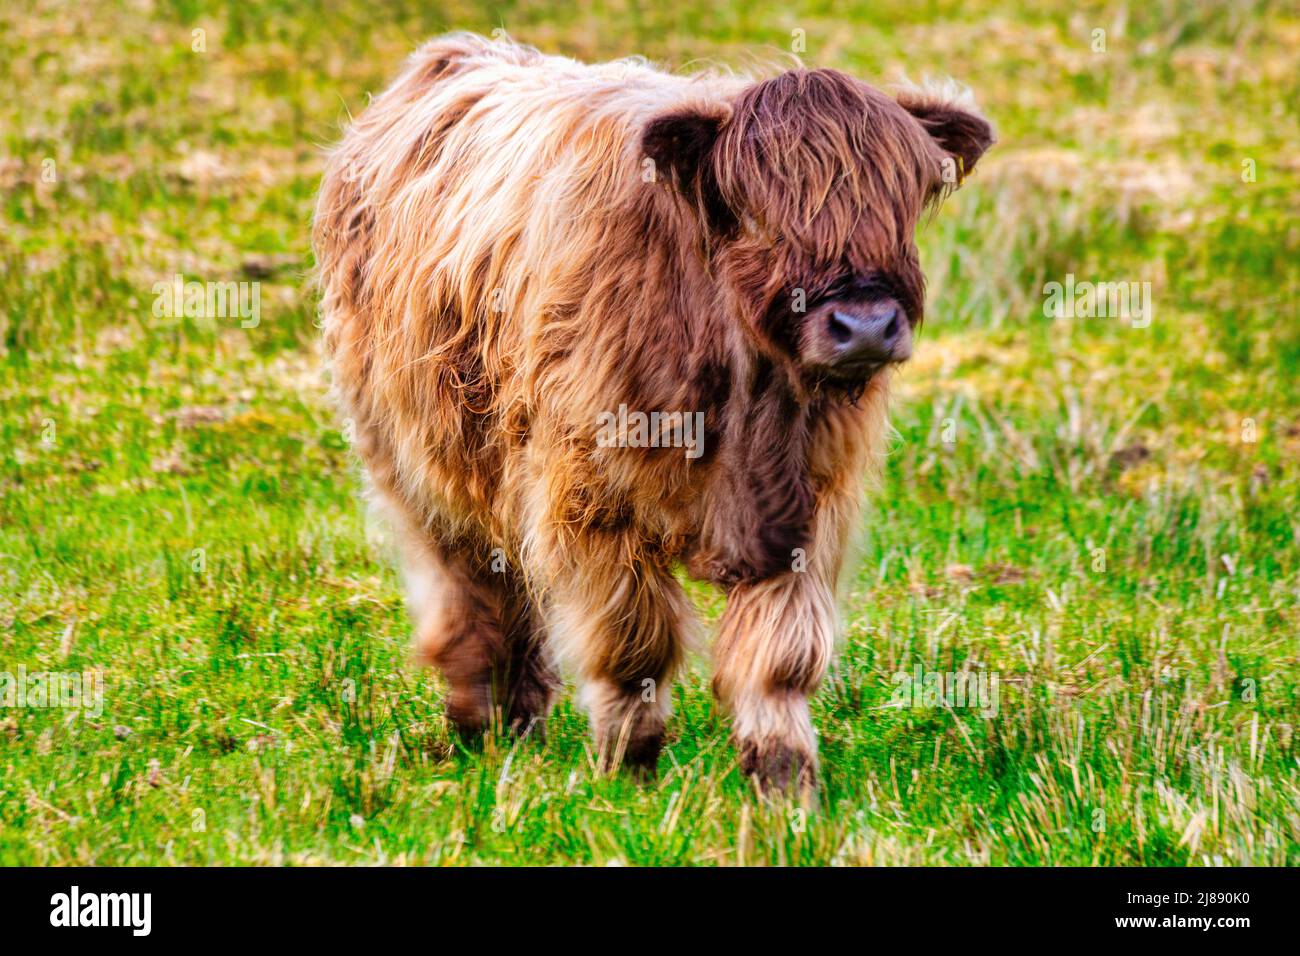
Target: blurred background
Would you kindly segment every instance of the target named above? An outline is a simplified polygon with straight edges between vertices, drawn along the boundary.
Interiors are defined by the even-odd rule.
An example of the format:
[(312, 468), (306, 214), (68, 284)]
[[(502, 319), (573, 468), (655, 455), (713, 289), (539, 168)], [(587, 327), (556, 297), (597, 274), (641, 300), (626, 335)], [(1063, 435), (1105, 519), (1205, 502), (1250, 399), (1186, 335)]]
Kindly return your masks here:
[[(105, 682), (102, 714), (42, 705), (0, 705), (0, 864), (28, 863), (1260, 863), (1300, 863), (1296, 748), (1300, 453), (1300, 121), (1300, 9), (1263, 0), (786, 2), (260, 0), (60, 3), (10, 0), (0, 14), (0, 234), (0, 672), (97, 673)], [(566, 699), (553, 717), (547, 744), (497, 740), (466, 754), (446, 730), (435, 677), (409, 666), (400, 584), (357, 499), (358, 476), (320, 375), (308, 232), (323, 151), (421, 40), (448, 29), (505, 30), (522, 42), (587, 60), (641, 54), (676, 70), (800, 59), (876, 82), (951, 76), (971, 86), (1001, 141), (919, 236), (931, 295), (915, 359), (900, 377), (890, 455), (846, 597), (844, 654), (817, 702), (827, 812), (800, 824), (749, 799), (699, 663), (683, 680), (657, 787), (594, 775), (582, 717)], [(1002, 682), (998, 714), (894, 705), (894, 675), (925, 671), (990, 673)], [(1150, 305), (1142, 316), (1089, 314), (1080, 283), (1125, 283)], [(185, 309), (187, 283), (228, 288), (241, 307)], [(716, 616), (720, 595), (694, 586), (703, 613)], [(1052, 283), (1075, 292), (1065, 312), (1051, 307)]]

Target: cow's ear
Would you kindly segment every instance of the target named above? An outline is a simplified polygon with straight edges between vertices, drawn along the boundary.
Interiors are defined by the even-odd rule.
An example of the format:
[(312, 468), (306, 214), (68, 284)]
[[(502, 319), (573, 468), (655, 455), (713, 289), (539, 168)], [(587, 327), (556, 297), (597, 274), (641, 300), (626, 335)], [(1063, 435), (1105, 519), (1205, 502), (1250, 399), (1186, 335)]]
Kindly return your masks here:
[(655, 117), (646, 126), (641, 139), (642, 153), (650, 165), (648, 178), (667, 183), (697, 208), (702, 218), (713, 231), (726, 233), (735, 225), (735, 218), (720, 194), (713, 162), (715, 149), (720, 135), (730, 116), (730, 110), (724, 107), (687, 106)]
[(899, 104), (917, 120), (936, 142), (955, 162), (958, 183), (971, 172), (980, 158), (997, 140), (990, 123), (976, 111), (969, 94), (954, 85), (937, 90), (928, 88), (903, 90), (897, 97)]

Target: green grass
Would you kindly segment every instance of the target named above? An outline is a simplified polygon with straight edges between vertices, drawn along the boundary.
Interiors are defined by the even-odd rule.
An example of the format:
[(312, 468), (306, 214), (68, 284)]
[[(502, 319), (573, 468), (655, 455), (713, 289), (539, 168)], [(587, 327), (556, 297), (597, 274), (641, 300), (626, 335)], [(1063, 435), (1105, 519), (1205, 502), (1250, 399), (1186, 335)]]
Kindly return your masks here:
[[(0, 707), (0, 864), (548, 863), (709, 864), (1300, 864), (1297, 638), (1300, 633), (1300, 235), (1299, 17), (1289, 4), (1162, 0), (1129, 8), (1089, 2), (615, 2), (209, 2), (53, 4), (19, 0), (0, 10), (0, 175), (0, 671), (103, 671), (104, 712)], [(436, 676), (411, 666), (399, 581), (358, 500), (359, 480), (321, 379), (307, 233), (322, 150), (420, 39), (448, 28), (504, 27), (521, 40), (586, 59), (640, 53), (674, 64), (766, 58), (804, 30), (807, 63), (848, 69), (874, 81), (950, 73), (974, 87), (1002, 142), (921, 235), (932, 295), (917, 357), (901, 378), (890, 454), (847, 594), (843, 654), (815, 703), (824, 781), (814, 812), (758, 801), (739, 773), (700, 661), (679, 686), (657, 785), (595, 775), (585, 720), (566, 696), (550, 720), (547, 744), (495, 739), (469, 754), (448, 733)], [(153, 285), (179, 272), (202, 281), (261, 279), (262, 319), (256, 327), (153, 318)], [(1146, 330), (1108, 319), (1045, 319), (1042, 286), (1066, 277), (1151, 283), (1156, 317)], [(999, 712), (890, 707), (895, 673), (981, 668), (1000, 676)], [(703, 613), (716, 620), (721, 596), (693, 586)], [(1104, 55), (1089, 48), (1095, 27), (1108, 30)]]

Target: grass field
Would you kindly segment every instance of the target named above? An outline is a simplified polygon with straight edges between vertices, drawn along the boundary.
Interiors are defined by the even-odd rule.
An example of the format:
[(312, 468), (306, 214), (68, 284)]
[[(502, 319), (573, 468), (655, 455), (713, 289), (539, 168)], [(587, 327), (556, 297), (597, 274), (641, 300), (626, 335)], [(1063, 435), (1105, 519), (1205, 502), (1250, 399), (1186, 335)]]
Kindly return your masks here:
[[(104, 709), (0, 706), (0, 864), (1300, 864), (1300, 147), (1300, 11), (1283, 2), (916, 0), (467, 2), (276, 0), (53, 3), (13, 0), (0, 8), (0, 202), (0, 672), (101, 672)], [(920, 237), (930, 282), (929, 318), (895, 400), (896, 435), (846, 598), (843, 654), (815, 703), (824, 782), (814, 811), (755, 800), (710, 699), (704, 660), (680, 684), (657, 785), (595, 775), (584, 718), (566, 694), (542, 743), (496, 739), (470, 754), (448, 733), (437, 678), (410, 665), (403, 598), (381, 534), (358, 503), (358, 473), (325, 395), (310, 284), (309, 221), (324, 148), (421, 39), (449, 28), (500, 28), (543, 49), (592, 59), (639, 53), (678, 67), (709, 58), (741, 66), (802, 43), (807, 64), (841, 67), (876, 82), (950, 74), (973, 86), (1002, 141)], [(260, 321), (156, 318), (154, 285), (185, 279), (260, 283)], [(1074, 280), (1150, 283), (1150, 322), (1044, 316), (1045, 284)], [(969, 671), (998, 677), (998, 711), (893, 705), (896, 673)], [(720, 594), (692, 587), (707, 617), (717, 618)]]

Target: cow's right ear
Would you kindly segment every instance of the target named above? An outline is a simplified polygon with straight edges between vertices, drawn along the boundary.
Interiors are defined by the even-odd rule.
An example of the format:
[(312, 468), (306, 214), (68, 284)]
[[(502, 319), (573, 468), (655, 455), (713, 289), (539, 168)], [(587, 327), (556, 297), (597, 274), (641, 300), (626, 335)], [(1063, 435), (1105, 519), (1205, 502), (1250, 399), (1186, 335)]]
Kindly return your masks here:
[(954, 82), (950, 82), (900, 90), (897, 97), (899, 104), (912, 115), (956, 164), (955, 181), (959, 184), (974, 168), (978, 160), (996, 141), (996, 136), (990, 123), (976, 111), (973, 98), (965, 88)]
[(720, 134), (730, 116), (730, 108), (719, 106), (684, 107), (656, 117), (647, 124), (641, 139), (642, 152), (651, 165), (650, 172), (654, 180), (668, 183), (694, 205), (711, 231), (722, 234), (729, 233), (737, 221), (720, 194), (713, 164), (713, 154)]

